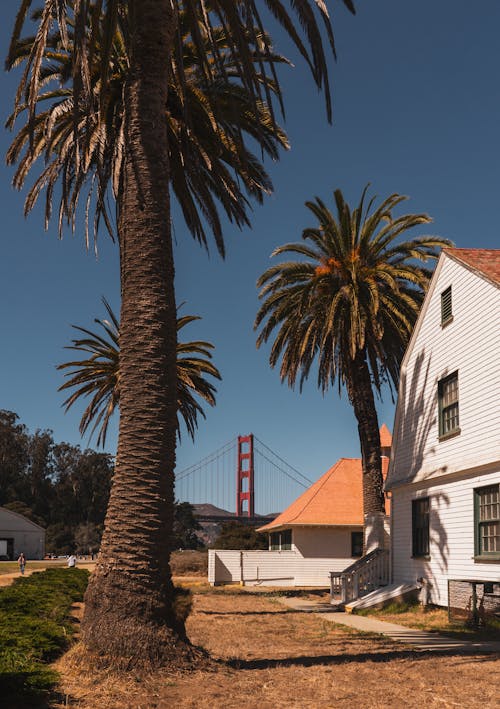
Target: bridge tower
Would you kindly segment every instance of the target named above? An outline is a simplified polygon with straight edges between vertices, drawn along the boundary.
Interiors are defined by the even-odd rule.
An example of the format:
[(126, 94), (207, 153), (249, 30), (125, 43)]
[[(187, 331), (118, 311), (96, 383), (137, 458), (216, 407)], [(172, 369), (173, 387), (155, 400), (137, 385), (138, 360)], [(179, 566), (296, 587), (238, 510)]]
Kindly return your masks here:
[[(245, 436), (238, 436), (237, 486), (236, 513), (237, 517), (254, 517), (254, 446), (253, 448), (254, 439), (253, 434)], [(247, 502), (246, 510), (244, 503)]]

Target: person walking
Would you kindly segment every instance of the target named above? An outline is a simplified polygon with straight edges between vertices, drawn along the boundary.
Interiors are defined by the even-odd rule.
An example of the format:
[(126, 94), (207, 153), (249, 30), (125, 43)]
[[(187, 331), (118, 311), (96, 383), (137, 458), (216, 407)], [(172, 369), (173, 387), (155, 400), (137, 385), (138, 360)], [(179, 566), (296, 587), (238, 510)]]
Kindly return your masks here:
[(21, 575), (24, 575), (26, 563), (26, 559), (24, 554), (22, 551), (18, 559), (18, 562)]
[(67, 564), (69, 568), (74, 568), (76, 565), (76, 556), (72, 554), (72, 555), (69, 556)]

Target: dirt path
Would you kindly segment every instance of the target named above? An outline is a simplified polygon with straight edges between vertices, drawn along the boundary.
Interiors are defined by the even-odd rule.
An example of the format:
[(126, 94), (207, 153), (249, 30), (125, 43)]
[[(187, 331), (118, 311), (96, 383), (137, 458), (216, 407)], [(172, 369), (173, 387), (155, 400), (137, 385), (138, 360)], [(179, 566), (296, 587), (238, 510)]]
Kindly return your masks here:
[[(23, 577), (19, 571), (14, 573), (2, 574), (0, 576), (0, 587), (8, 586), (17, 578)], [(43, 569), (38, 568), (36, 569), (32, 569), (30, 570), (26, 569), (24, 575), (26, 577), (43, 570)]]

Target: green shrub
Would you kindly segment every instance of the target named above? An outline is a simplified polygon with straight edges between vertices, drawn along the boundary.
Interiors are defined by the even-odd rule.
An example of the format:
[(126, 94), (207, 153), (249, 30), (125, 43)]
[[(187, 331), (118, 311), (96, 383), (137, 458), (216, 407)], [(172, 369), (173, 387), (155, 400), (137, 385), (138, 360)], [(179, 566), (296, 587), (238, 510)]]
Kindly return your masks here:
[(0, 589), (0, 695), (5, 701), (15, 698), (21, 707), (23, 702), (48, 691), (57, 680), (57, 674), (46, 666), (68, 647), (74, 628), (69, 616), (72, 604), (82, 600), (89, 574), (85, 569), (50, 569), (26, 578), (19, 578), (9, 587)]

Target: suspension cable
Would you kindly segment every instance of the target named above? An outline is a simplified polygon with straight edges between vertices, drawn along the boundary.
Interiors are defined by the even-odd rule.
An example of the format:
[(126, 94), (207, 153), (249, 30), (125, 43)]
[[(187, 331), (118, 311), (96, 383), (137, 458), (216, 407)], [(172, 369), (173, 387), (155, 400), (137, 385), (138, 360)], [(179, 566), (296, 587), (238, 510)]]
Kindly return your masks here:
[[(306, 481), (308, 487), (310, 485), (314, 482), (299, 471), (282, 458), (271, 449), (259, 439), (254, 434), (254, 439), (262, 446), (285, 465)], [(279, 466), (275, 466), (280, 470)], [(261, 455), (265, 455), (262, 452)]]

